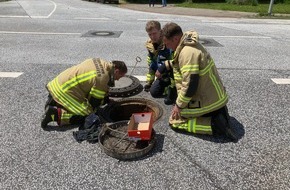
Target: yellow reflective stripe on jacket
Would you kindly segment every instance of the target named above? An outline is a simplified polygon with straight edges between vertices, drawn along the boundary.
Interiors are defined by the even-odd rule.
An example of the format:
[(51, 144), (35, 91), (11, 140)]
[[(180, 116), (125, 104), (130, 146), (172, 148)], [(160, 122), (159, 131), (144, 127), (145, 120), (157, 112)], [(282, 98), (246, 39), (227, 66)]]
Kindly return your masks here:
[(82, 115), (82, 116), (90, 114), (86, 111), (86, 109), (85, 105), (82, 104), (77, 101), (62, 91), (62, 90), (59, 84), (58, 83), (58, 78), (57, 76), (54, 80), (49, 83), (49, 85), (51, 88), (51, 93), (53, 93), (61, 102), (65, 104), (69, 104), (68, 109), (70, 109), (70, 111), (78, 115)]
[(212, 67), (213, 65), (214, 67), (214, 63), (212, 59), (211, 58), (210, 62), (204, 69), (200, 70), (200, 71), (199, 75), (201, 76), (205, 75), (208, 71), (209, 72)]
[(208, 113), (213, 110), (217, 110), (215, 109), (219, 108), (223, 105), (225, 105), (228, 100), (228, 97), (229, 96), (225, 95), (223, 97), (216, 102), (208, 106), (206, 106), (201, 108), (189, 109), (185, 108), (181, 110), (181, 115), (195, 115), (199, 114), (197, 115), (202, 115), (206, 113)]
[(147, 63), (149, 67), (151, 64), (151, 57), (149, 56), (147, 56)]
[(191, 65), (186, 65), (181, 68), (181, 73), (183, 74), (187, 72), (199, 73), (199, 65), (197, 64), (189, 64)]
[(182, 75), (178, 72), (174, 72), (174, 80), (182, 80)]
[(154, 81), (155, 77), (155, 74), (151, 73), (148, 73), (146, 76), (146, 81)]
[(93, 78), (96, 77), (96, 71), (90, 71), (90, 72), (79, 75), (73, 78), (61, 85), (61, 90), (62, 88), (63, 92), (65, 92), (71, 88), (79, 84), (80, 83), (84, 82)]
[(213, 84), (218, 95), (218, 98), (221, 99), (222, 97), (222, 90), (217, 80), (215, 75), (214, 75), (212, 70), (210, 70), (209, 74), (210, 80), (211, 78), (212, 84)]
[(104, 91), (99, 90), (94, 88), (92, 88), (90, 92), (90, 95), (98, 99), (103, 99), (105, 96), (106, 92)]
[(179, 94), (179, 98), (182, 102), (187, 103), (191, 100), (191, 97), (187, 97), (182, 95), (183, 94)]

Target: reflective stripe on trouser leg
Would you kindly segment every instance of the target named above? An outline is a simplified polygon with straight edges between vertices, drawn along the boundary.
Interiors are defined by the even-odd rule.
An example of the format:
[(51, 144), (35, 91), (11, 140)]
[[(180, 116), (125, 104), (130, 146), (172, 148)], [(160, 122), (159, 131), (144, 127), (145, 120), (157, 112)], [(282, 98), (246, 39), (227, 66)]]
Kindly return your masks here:
[(205, 134), (212, 135), (211, 118), (212, 117), (196, 117), (198, 118), (193, 118), (188, 120), (188, 132), (199, 134)]
[(196, 118), (188, 119), (187, 122), (179, 123), (172, 124), (172, 127), (175, 128), (187, 131), (191, 133), (198, 134), (205, 134), (212, 135), (211, 118), (212, 117), (200, 117)]
[(73, 114), (72, 113), (67, 111), (68, 110), (61, 109), (61, 113), (60, 124), (58, 125), (66, 125), (70, 124), (70, 118), (75, 115)]

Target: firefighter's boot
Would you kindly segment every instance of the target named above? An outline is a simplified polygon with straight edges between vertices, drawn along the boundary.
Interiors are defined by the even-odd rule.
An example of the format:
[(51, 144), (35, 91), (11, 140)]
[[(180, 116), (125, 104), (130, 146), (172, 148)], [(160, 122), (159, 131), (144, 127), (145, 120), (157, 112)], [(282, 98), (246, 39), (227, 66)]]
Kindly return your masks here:
[(231, 141), (236, 142), (238, 141), (238, 137), (237, 137), (236, 133), (230, 124), (228, 117), (223, 112), (219, 112), (218, 114), (212, 117), (212, 125), (216, 134), (222, 134), (224, 135), (231, 140)]
[(49, 123), (53, 121), (58, 121), (58, 111), (57, 107), (53, 106), (47, 106), (45, 112), (46, 113), (42, 116), (41, 127), (44, 129), (46, 129), (48, 124)]
[(171, 105), (175, 103), (177, 96), (177, 92), (176, 87), (168, 87), (168, 91), (167, 95), (164, 99), (164, 103), (167, 105)]

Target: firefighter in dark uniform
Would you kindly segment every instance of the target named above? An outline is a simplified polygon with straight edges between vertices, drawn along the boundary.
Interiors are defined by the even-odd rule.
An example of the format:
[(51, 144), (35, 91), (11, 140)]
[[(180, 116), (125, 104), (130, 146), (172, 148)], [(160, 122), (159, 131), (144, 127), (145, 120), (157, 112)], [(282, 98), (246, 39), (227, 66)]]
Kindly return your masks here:
[(166, 62), (164, 69), (168, 69), (173, 68), (174, 73), (174, 77), (178, 95), (169, 120), (169, 124), (173, 129), (184, 130), (191, 133), (212, 135), (213, 134), (222, 134), (234, 141), (238, 139), (233, 129), (230, 125), (228, 111), (226, 105), (228, 101), (228, 96), (223, 85), (214, 62), (207, 50), (198, 42), (198, 34), (194, 31), (190, 31), (183, 33), (179, 25), (172, 23), (167, 23), (163, 28), (163, 40), (167, 47), (175, 51), (174, 54), (173, 60)]
[(48, 99), (45, 106), (45, 113), (42, 119), (41, 127), (45, 129), (49, 122), (56, 121), (59, 126), (70, 124), (83, 124), (86, 116), (90, 115), (92, 113), (96, 112), (97, 108), (103, 104), (108, 97), (107, 94), (110, 87), (114, 86), (114, 81), (119, 79), (127, 73), (127, 68), (124, 62), (120, 61), (114, 61), (110, 62), (99, 58), (94, 58), (92, 59), (88, 59), (83, 62), (64, 71), (57, 76), (57, 77), (47, 84), (47, 89), (49, 93)]
[(146, 43), (146, 48), (148, 51), (147, 61), (149, 70), (146, 76), (146, 84), (144, 87), (144, 91), (150, 91), (151, 96), (155, 98), (165, 97), (164, 102), (165, 104), (169, 105), (174, 103), (176, 98), (176, 89), (174, 84), (173, 75), (172, 71), (167, 71), (165, 72), (155, 80), (155, 76), (156, 72), (160, 66), (164, 65), (164, 61), (172, 59), (172, 53), (171, 49), (166, 48), (162, 41), (162, 35), (161, 26), (158, 21), (148, 21), (145, 28), (148, 35), (150, 39)]

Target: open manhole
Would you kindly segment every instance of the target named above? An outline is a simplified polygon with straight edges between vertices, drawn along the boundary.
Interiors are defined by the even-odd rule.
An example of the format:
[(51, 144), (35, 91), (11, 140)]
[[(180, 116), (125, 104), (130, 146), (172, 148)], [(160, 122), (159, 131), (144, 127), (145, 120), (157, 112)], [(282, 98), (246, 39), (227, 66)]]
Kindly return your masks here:
[(129, 138), (128, 135), (127, 131), (128, 125), (128, 120), (126, 121), (120, 121), (103, 127), (99, 135), (99, 142), (100, 146), (106, 154), (112, 157), (116, 158), (120, 160), (130, 160), (139, 158), (144, 156), (153, 148), (156, 141), (155, 132), (152, 128), (151, 140), (141, 140), (133, 141), (135, 140)]
[(162, 106), (155, 102), (149, 99), (143, 98), (124, 98), (111, 103), (103, 108), (99, 109), (99, 113), (98, 114), (104, 121), (105, 122), (111, 123), (124, 120), (129, 120), (133, 113), (153, 112), (153, 121), (155, 122), (163, 115), (163, 111)]
[(115, 87), (110, 87), (108, 95), (111, 97), (127, 97), (135, 95), (143, 91), (143, 87), (140, 83), (139, 79), (131, 75), (127, 75), (117, 80), (119, 81), (115, 81)]

